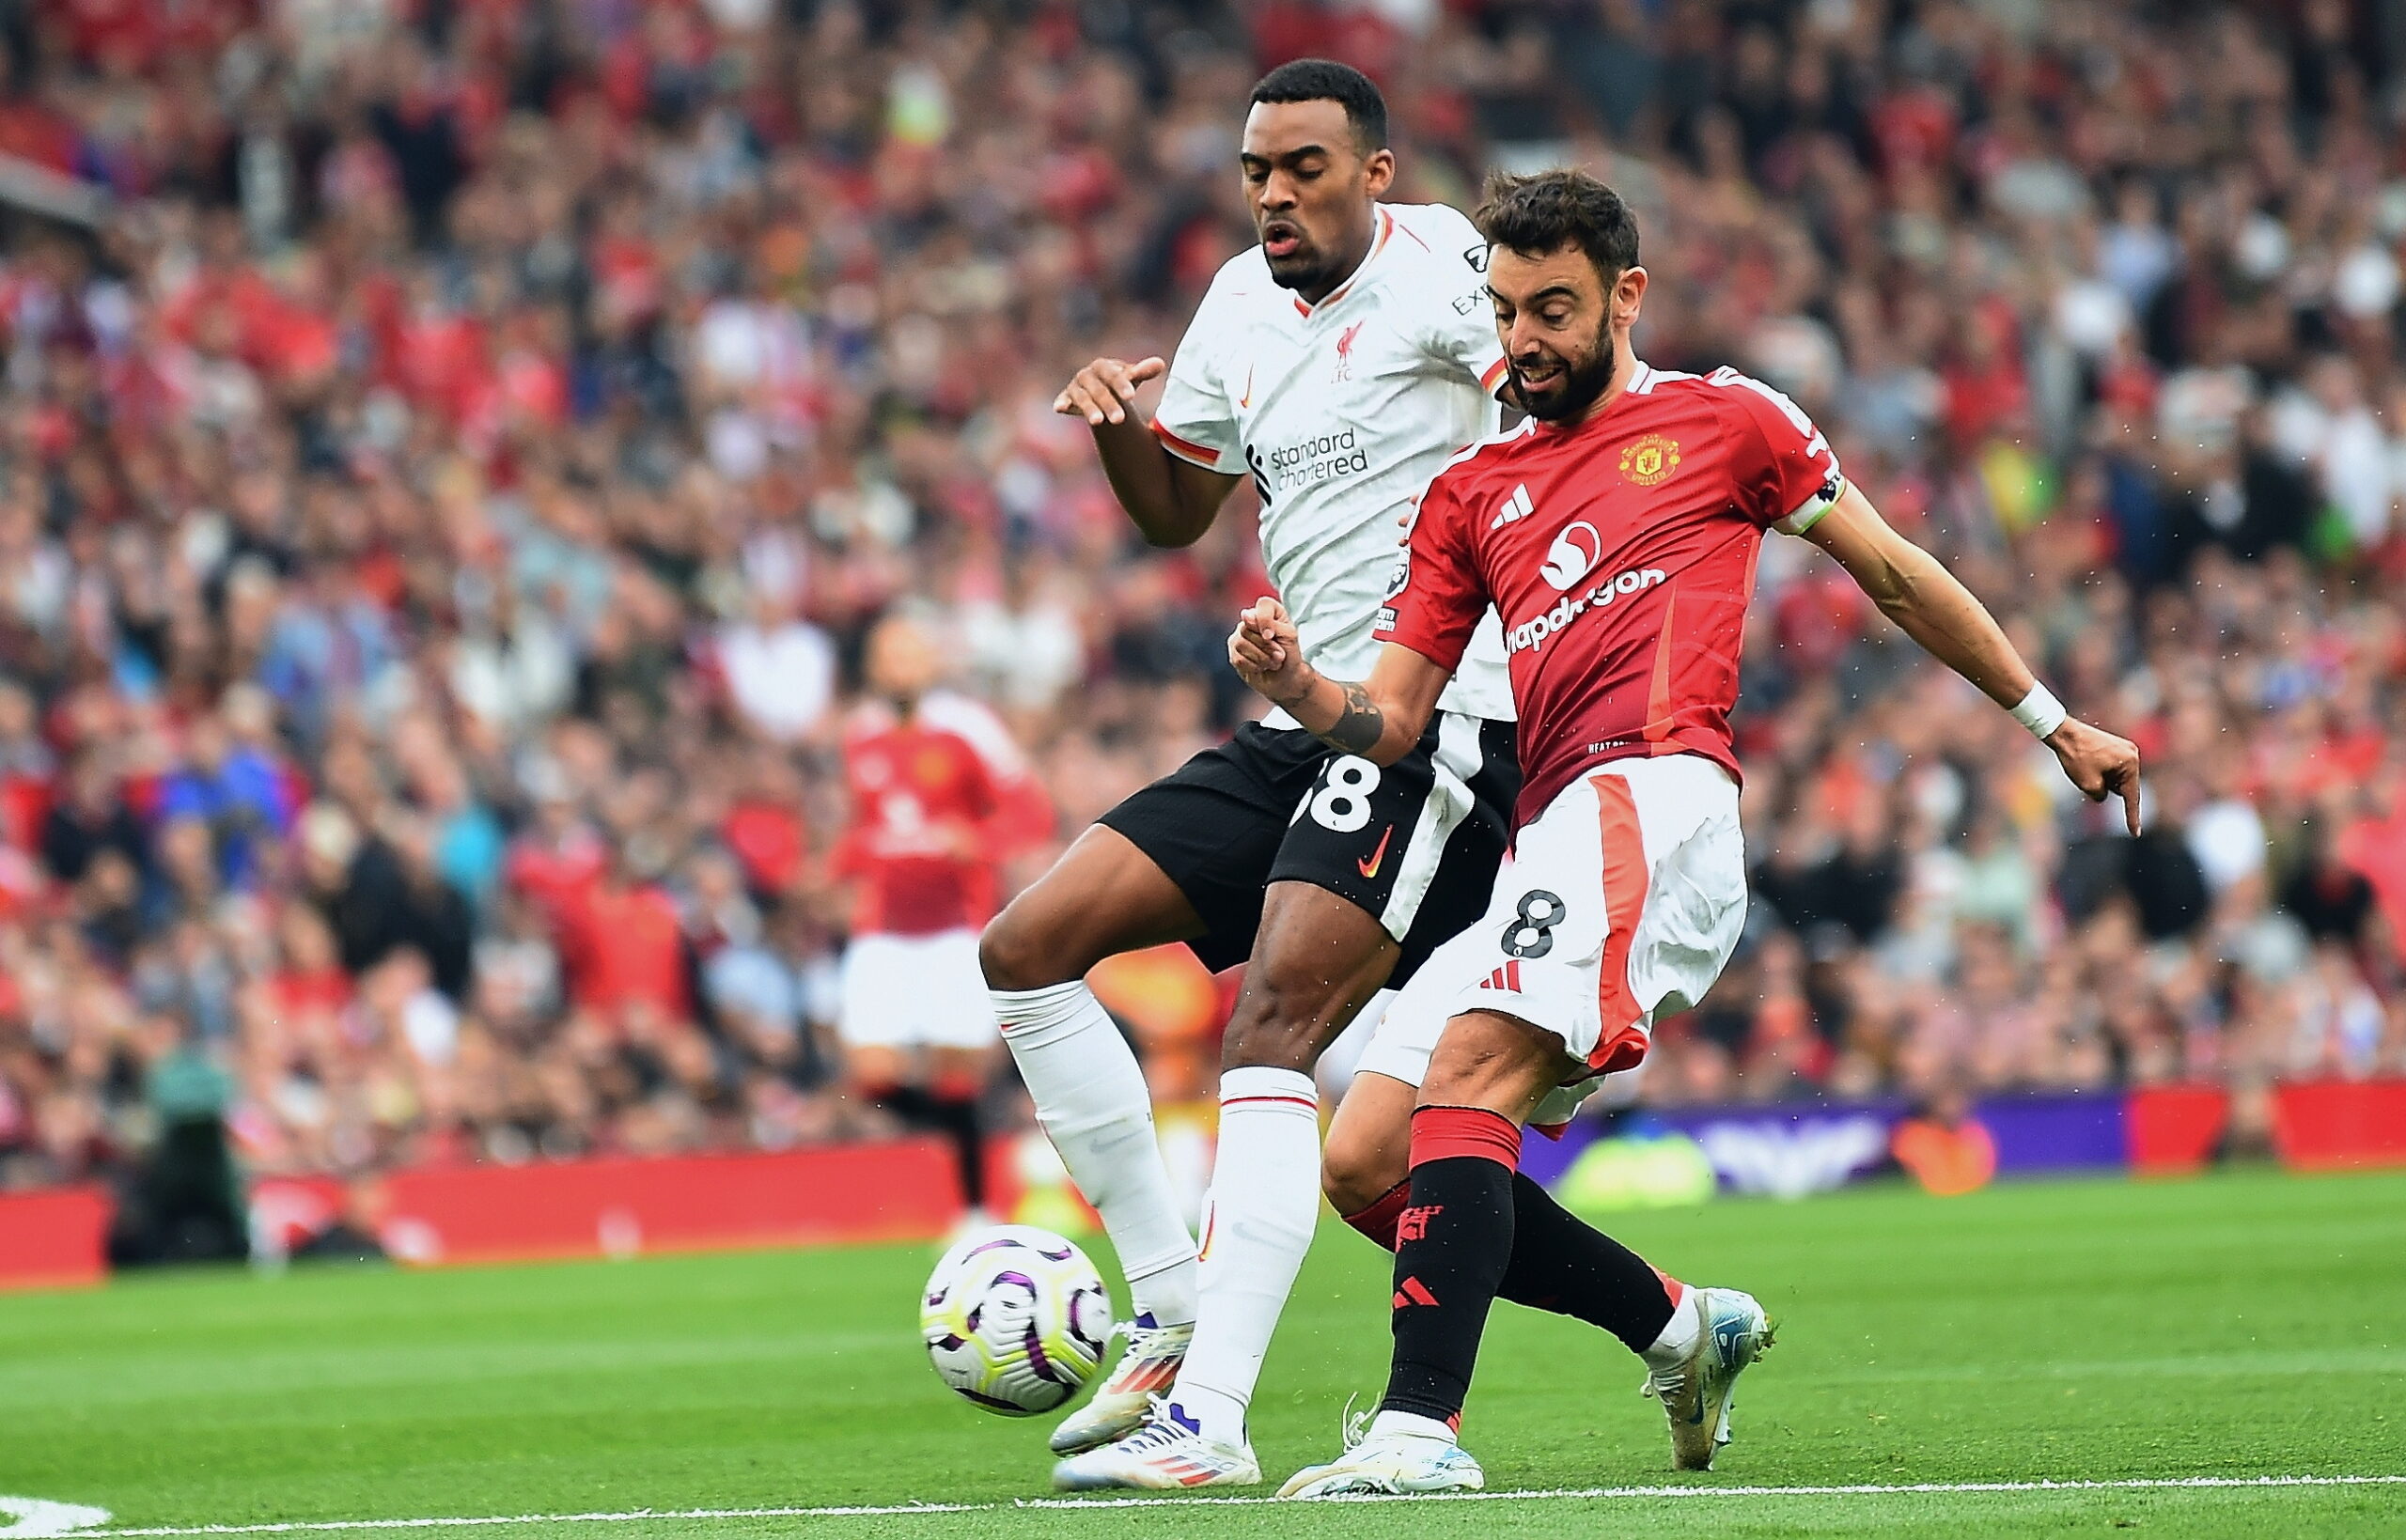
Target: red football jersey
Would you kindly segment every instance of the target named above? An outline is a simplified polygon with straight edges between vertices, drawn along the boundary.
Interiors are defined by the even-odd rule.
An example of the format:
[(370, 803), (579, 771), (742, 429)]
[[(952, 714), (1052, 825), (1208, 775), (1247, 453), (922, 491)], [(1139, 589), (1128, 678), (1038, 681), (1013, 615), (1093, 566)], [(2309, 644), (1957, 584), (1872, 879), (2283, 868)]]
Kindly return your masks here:
[(994, 886), (990, 862), (981, 855), (964, 855), (964, 848), (979, 843), (996, 809), (996, 795), (983, 760), (967, 739), (952, 732), (911, 723), (853, 739), (846, 744), (847, 774), (853, 810), (851, 823), (833, 854), (836, 872), (860, 879), (854, 924), (855, 931), (921, 936), (982, 924), (991, 914)]
[(1423, 499), (1376, 632), (1452, 669), (1491, 601), (1504, 628), (1524, 780), (1515, 825), (1530, 820), (1564, 787), (1598, 762), (1635, 754), (1697, 753), (1739, 772), (1727, 720), (1737, 695), (1742, 628), (1764, 530), (1804, 533), (1836, 499), (1844, 484), (1829, 443), (1785, 396), (1729, 368), (1703, 378), (1638, 366), (1626, 391), (1593, 417), (1567, 428), (1532, 422), (1464, 451), (1435, 478)]

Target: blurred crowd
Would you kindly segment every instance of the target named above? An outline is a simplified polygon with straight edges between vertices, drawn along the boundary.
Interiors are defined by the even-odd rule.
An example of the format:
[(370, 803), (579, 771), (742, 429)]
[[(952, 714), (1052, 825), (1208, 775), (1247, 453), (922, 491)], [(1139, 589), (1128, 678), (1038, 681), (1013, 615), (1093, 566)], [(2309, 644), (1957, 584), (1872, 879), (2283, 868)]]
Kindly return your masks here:
[[(1135, 540), (1054, 392), (1091, 354), (1167, 352), (1214, 267), (1250, 240), (1232, 158), (1247, 86), (1271, 63), (1326, 53), (1369, 69), (1391, 94), (1405, 200), (1471, 203), (1486, 168), (1583, 163), (1633, 198), (1653, 274), (1640, 350), (1664, 367), (1743, 366), (1796, 397), (1879, 505), (1988, 597), (2072, 708), (2140, 739), (2152, 769), (2142, 838), (2067, 793), (2042, 749), (1914, 652), (1801, 543), (1767, 551), (1742, 719), (1758, 903), (1742, 957), (1703, 1008), (1666, 1028), (1642, 1094), (1682, 1100), (2351, 1075), (2406, 1069), (2405, 309), (2406, 3), (2232, 5), (1973, 0), (0, 0), (0, 151), (109, 194), (94, 228), (11, 213), (0, 261), (0, 1187), (83, 1177), (138, 1143), (163, 1093), (218, 1103), (250, 1169), (365, 1171), (396, 1163), (789, 1143), (867, 1131), (825, 1033), (845, 906), (827, 871), (866, 626), (897, 607), (936, 625), (1054, 801), (1058, 841), (1254, 709), (1219, 660), (1228, 615), (1262, 587), (1244, 497), (1198, 547), (1157, 553)], [(1130, 1012), (1207, 1031), (1213, 992), (1164, 966), (1132, 972)]]

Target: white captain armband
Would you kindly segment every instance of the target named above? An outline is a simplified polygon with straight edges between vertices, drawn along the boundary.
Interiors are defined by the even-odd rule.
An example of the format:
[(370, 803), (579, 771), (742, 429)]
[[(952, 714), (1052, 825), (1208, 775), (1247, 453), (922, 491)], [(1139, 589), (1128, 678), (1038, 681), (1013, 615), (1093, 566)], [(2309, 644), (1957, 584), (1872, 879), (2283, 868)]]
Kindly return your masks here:
[(1792, 536), (1803, 536), (1821, 520), (1838, 501), (1846, 486), (1843, 476), (1834, 471), (1816, 493), (1785, 517), (1775, 521), (1773, 527), (1781, 533)]

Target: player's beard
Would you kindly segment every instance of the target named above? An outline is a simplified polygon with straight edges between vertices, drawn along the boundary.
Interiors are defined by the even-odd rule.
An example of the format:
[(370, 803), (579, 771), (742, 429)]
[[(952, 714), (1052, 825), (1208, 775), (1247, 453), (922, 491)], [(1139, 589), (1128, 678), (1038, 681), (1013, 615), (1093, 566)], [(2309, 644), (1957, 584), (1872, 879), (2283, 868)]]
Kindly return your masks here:
[(1512, 364), (1512, 394), (1527, 415), (1546, 423), (1575, 422), (1612, 387), (1617, 368), (1617, 352), (1607, 337), (1599, 337), (1596, 350), (1579, 364), (1555, 355), (1564, 371), (1541, 397), (1532, 397), (1523, 385), (1518, 362)]

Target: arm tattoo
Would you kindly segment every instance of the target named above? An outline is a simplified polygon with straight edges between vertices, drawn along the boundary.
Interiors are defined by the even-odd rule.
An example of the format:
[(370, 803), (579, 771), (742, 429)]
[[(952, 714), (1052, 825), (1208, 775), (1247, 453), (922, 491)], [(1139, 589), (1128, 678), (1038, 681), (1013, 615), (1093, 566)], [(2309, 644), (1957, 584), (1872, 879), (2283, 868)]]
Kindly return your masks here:
[(1385, 723), (1382, 711), (1371, 701), (1363, 683), (1354, 682), (1342, 685), (1344, 711), (1330, 727), (1315, 735), (1321, 740), (1346, 754), (1367, 755), (1384, 735)]

